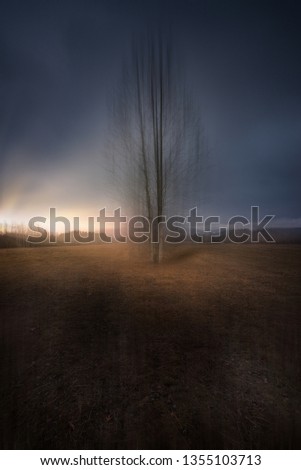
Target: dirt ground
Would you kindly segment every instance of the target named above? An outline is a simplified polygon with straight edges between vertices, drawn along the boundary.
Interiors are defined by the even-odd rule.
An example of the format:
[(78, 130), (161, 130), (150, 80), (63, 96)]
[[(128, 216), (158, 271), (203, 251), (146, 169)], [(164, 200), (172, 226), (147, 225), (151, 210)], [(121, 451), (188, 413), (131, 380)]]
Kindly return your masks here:
[(143, 250), (119, 245), (4, 249), (0, 250), (1, 314), (1, 448), (12, 449), (204, 449), (300, 448), (301, 434), (301, 395), (300, 358), (301, 340), (300, 277), (301, 245), (207, 245), (191, 247), (171, 247), (162, 265), (151, 265)]

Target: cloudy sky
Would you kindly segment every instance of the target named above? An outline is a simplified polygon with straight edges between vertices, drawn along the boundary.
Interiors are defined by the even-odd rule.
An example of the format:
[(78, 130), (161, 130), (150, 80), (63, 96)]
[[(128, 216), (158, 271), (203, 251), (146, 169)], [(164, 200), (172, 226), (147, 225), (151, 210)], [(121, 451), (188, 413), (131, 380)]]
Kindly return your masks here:
[(210, 151), (206, 190), (200, 212), (225, 217), (238, 214), (249, 215), (251, 205), (259, 205), (263, 214), (275, 214), (279, 224), (301, 226), (300, 202), (301, 146), (301, 6), (299, 1), (235, 0), (54, 0), (26, 1), (3, 0), (0, 10), (0, 221), (26, 221), (33, 215), (47, 215), (48, 207), (56, 207), (62, 215), (94, 215), (104, 206), (113, 207), (117, 201), (112, 197), (117, 193), (108, 177), (104, 156), (107, 127), (107, 106), (113, 83), (118, 78), (128, 46), (134, 34), (143, 32), (146, 28), (159, 26), (162, 30), (171, 30), (179, 55), (183, 57), (188, 84), (198, 96)]

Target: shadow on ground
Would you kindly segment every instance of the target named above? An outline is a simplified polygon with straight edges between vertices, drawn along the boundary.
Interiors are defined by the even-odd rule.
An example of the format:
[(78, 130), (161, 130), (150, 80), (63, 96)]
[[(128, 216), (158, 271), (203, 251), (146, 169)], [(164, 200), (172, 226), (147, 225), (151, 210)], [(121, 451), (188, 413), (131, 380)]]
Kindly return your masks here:
[(5, 290), (2, 296), (2, 377), (1, 404), (3, 448), (32, 449), (206, 449), (298, 448), (301, 436), (299, 375), (300, 333), (298, 282), (299, 277), (298, 260), (300, 249), (284, 248), (275, 250), (249, 247), (213, 249), (209, 246), (198, 253), (185, 248), (161, 266), (154, 267), (112, 248), (106, 251), (104, 247), (71, 247), (33, 250), (7, 250), (5, 256), (11, 268), (2, 271), (1, 280)]

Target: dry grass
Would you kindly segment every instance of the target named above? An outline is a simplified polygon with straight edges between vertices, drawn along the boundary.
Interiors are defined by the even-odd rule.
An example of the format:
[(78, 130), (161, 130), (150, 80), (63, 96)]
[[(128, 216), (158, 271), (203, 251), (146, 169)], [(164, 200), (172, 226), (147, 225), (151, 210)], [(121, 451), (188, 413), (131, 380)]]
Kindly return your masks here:
[(146, 261), (142, 247), (137, 251), (124, 246), (57, 247), (33, 249), (6, 249), (0, 251), (1, 309), (1, 387), (2, 448), (32, 449), (130, 449), (299, 448), (301, 435), (300, 400), (300, 271), (301, 247), (296, 245), (247, 245), (243, 246), (223, 245), (215, 246), (205, 245), (200, 247), (171, 247), (163, 264), (155, 267)]

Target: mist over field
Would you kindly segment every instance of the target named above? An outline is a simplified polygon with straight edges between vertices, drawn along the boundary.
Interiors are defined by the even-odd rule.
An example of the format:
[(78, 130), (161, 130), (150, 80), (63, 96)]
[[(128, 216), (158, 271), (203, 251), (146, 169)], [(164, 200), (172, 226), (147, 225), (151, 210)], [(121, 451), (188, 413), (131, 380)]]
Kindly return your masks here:
[(300, 318), (301, 244), (300, 181), (301, 121), (300, 3), (294, 1), (186, 0), (53, 0), (1, 1), (0, 26), (0, 443), (2, 449), (61, 450), (212, 449), (299, 449), (301, 436)]

